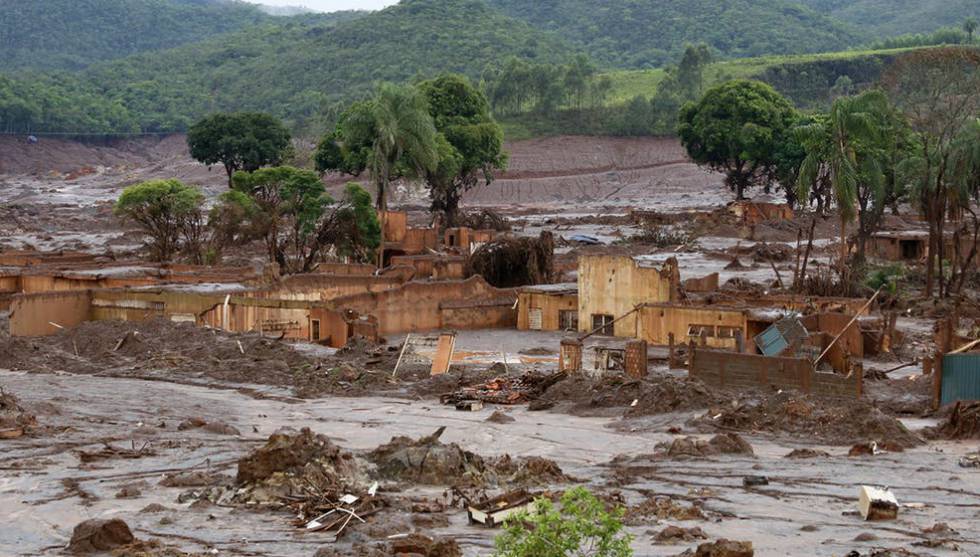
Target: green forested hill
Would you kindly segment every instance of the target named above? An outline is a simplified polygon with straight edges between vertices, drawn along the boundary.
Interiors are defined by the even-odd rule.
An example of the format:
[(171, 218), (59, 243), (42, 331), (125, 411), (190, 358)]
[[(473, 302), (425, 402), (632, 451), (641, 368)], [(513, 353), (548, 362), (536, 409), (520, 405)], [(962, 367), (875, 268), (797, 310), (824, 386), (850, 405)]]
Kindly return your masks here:
[(272, 19), (256, 6), (244, 3), (207, 0), (2, 0), (0, 4), (0, 70), (23, 68), (48, 69), (52, 68), (77, 69), (95, 62), (123, 57), (135, 53), (173, 47)]
[(598, 62), (617, 67), (659, 67), (675, 59), (687, 43), (706, 42), (727, 57), (746, 57), (770, 54), (794, 54), (840, 50), (859, 42), (860, 37), (849, 27), (789, 0), (607, 0), (600, 2), (589, 0), (488, 0), (491, 5), (514, 17), (522, 19), (537, 27), (555, 32), (570, 42), (583, 48)]
[(917, 33), (928, 33), (945, 26), (958, 26), (968, 17), (980, 18), (980, 0), (797, 0), (817, 11), (853, 25), (871, 34), (877, 38)]
[[(219, 110), (267, 110), (295, 124), (306, 123), (332, 102), (351, 99), (367, 90), (377, 81), (402, 81), (446, 71), (461, 72), (477, 78), (487, 63), (512, 56), (541, 61), (558, 61), (573, 55), (574, 50), (551, 34), (535, 30), (527, 24), (500, 14), (479, 0), (405, 0), (398, 5), (340, 24), (322, 23), (312, 16), (260, 25), (166, 51), (150, 52), (96, 65), (76, 75), (17, 75), (6, 81), (0, 75), (0, 124), (9, 129), (63, 129), (72, 119), (99, 131), (142, 129), (148, 131), (184, 129), (188, 123), (206, 113)], [(78, 105), (93, 102), (87, 110)], [(71, 96), (83, 101), (72, 104)]]

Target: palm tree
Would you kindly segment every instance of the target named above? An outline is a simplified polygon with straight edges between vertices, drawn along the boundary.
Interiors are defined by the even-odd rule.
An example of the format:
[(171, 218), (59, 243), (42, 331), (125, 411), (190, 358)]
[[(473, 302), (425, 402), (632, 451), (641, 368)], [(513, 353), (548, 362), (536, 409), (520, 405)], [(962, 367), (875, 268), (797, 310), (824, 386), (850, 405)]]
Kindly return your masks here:
[(809, 199), (810, 187), (823, 177), (829, 181), (834, 199), (837, 205), (841, 222), (841, 249), (840, 262), (842, 274), (847, 260), (847, 223), (854, 219), (859, 201), (859, 188), (862, 181), (871, 188), (882, 188), (883, 174), (878, 159), (869, 155), (865, 149), (875, 144), (880, 136), (879, 116), (889, 110), (887, 98), (880, 92), (872, 91), (853, 97), (842, 97), (835, 100), (825, 121), (802, 126), (797, 130), (807, 155), (800, 168), (798, 183), (798, 195), (801, 200)]
[(370, 171), (376, 187), (376, 207), (380, 213), (381, 227), (381, 243), (378, 251), (379, 267), (383, 266), (384, 256), (384, 231), (386, 220), (388, 190), (391, 181), (401, 176), (418, 176), (427, 171), (433, 171), (438, 164), (437, 133), (425, 98), (416, 88), (385, 83), (380, 85), (374, 97), (368, 101), (353, 105), (344, 123), (345, 139), (352, 145), (371, 145), (364, 154), (366, 166)]
[(387, 84), (380, 85), (373, 99), (352, 108), (351, 113), (345, 124), (348, 134), (364, 137), (371, 146), (366, 155), (366, 166), (371, 172), (377, 190), (376, 207), (382, 211), (387, 210), (388, 187), (393, 179), (403, 175), (416, 176), (427, 170), (434, 170), (438, 163), (438, 157), (435, 127), (424, 96), (413, 87)]

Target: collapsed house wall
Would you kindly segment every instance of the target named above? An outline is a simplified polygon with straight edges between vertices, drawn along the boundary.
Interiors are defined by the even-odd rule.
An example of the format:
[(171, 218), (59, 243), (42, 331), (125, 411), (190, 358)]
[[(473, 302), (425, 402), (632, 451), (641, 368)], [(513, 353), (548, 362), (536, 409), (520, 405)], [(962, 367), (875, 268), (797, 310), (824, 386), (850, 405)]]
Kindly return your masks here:
[(637, 314), (625, 315), (643, 303), (677, 301), (680, 296), (680, 277), (676, 259), (667, 260), (662, 269), (644, 266), (630, 256), (589, 255), (579, 258), (578, 287), (579, 297), (579, 331), (588, 332), (599, 327), (603, 322), (608, 323), (622, 316), (627, 315), (612, 325), (612, 335), (619, 337), (634, 337), (637, 331)]
[(703, 293), (714, 292), (718, 290), (720, 285), (720, 274), (716, 272), (703, 277), (693, 278), (687, 279), (683, 281), (683, 288), (686, 292), (697, 293)]
[(89, 291), (77, 290), (71, 291), (16, 296), (12, 299), (9, 322), (11, 336), (45, 336), (55, 334), (62, 328), (72, 327), (90, 319), (92, 295)]
[(848, 375), (815, 371), (811, 363), (805, 359), (764, 356), (703, 349), (694, 347), (689, 357), (689, 375), (709, 385), (720, 388), (743, 389), (767, 388), (784, 390), (793, 389), (813, 396), (844, 400), (860, 398), (863, 392), (863, 373), (860, 368)]
[(471, 254), (483, 244), (493, 241), (497, 233), (493, 230), (477, 230), (466, 227), (459, 227), (457, 228), (450, 228), (445, 231), (443, 243), (446, 248), (457, 250), (461, 253), (466, 254)]
[(414, 271), (413, 280), (427, 279), (442, 280), (463, 280), (466, 262), (466, 258), (461, 256), (425, 255), (402, 255), (400, 256), (392, 256), (390, 262), (392, 267), (404, 266), (411, 267)]
[[(380, 335), (443, 329), (450, 325), (458, 329), (511, 328), (516, 325), (516, 311), (513, 307), (517, 293), (511, 289), (498, 289), (488, 285), (481, 277), (472, 277), (464, 281), (424, 282), (411, 282), (394, 289), (339, 298), (329, 301), (326, 306), (336, 310), (352, 310), (362, 315), (372, 315), (378, 319)], [(474, 308), (474, 312), (464, 312), (465, 308)]]
[(686, 343), (691, 340), (701, 345), (719, 349), (734, 350), (739, 346), (737, 336), (741, 335), (743, 350), (753, 350), (749, 328), (748, 310), (732, 308), (685, 306), (666, 304), (646, 304), (639, 310), (636, 337), (654, 345), (668, 346), (672, 335), (675, 343)]
[(576, 285), (571, 284), (547, 285), (522, 288), (518, 293), (518, 307), (517, 326), (518, 330), (562, 331), (567, 330), (577, 331), (579, 327), (579, 303)]
[(410, 278), (410, 273), (392, 273), (378, 276), (334, 275), (311, 274), (290, 276), (284, 279), (280, 284), (262, 289), (243, 292), (242, 296), (254, 298), (306, 301), (327, 301), (337, 298), (370, 292), (377, 292), (401, 286)]
[(730, 204), (728, 208), (730, 212), (744, 224), (749, 225), (756, 225), (767, 221), (780, 220), (792, 220), (794, 217), (794, 213), (791, 207), (787, 203), (780, 204), (763, 202), (743, 201), (738, 201)]
[(846, 369), (846, 363), (849, 358), (864, 358), (864, 352), (865, 340), (858, 321), (851, 322), (855, 316), (842, 313), (821, 313), (804, 317), (801, 321), (809, 331), (824, 333), (821, 349), (826, 349), (827, 345), (840, 334), (841, 336), (831, 348), (825, 357), (829, 360), (834, 368), (839, 370)]

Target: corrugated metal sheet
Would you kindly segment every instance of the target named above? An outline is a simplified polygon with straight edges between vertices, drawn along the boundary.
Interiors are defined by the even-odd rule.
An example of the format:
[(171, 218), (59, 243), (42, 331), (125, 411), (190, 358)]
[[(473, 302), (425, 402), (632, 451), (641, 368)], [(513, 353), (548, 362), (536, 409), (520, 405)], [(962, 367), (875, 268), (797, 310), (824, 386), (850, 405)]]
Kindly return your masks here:
[(943, 357), (941, 403), (944, 405), (961, 400), (980, 400), (980, 354), (950, 354)]
[(769, 356), (776, 356), (784, 352), (791, 344), (806, 338), (809, 333), (797, 317), (791, 317), (780, 321), (776, 323), (755, 338), (755, 342), (764, 355)]

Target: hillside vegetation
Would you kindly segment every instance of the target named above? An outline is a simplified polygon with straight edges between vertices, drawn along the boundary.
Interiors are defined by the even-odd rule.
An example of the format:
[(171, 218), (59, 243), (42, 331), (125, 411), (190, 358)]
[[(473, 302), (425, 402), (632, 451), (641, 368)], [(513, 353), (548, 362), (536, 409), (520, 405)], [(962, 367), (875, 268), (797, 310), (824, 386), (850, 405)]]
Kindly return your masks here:
[(123, 57), (137, 53), (168, 48), (196, 41), (273, 19), (254, 5), (237, 2), (219, 2), (195, 0), (4, 0), (0, 5), (0, 71), (21, 68), (53, 69), (78, 69), (99, 61)]
[(962, 21), (970, 17), (980, 18), (980, 0), (797, 0), (821, 13), (850, 24), (878, 38), (916, 33), (930, 33), (941, 27), (959, 26)]
[[(190, 122), (206, 113), (225, 110), (269, 111), (295, 125), (307, 124), (333, 103), (361, 95), (379, 81), (405, 81), (442, 72), (457, 72), (476, 77), (489, 62), (511, 56), (534, 60), (558, 61), (570, 55), (572, 49), (554, 36), (496, 12), (479, 0), (405, 0), (401, 4), (340, 24), (312, 19), (262, 25), (162, 52), (146, 53), (94, 66), (77, 75), (31, 76), (0, 82), (0, 117), (7, 127), (38, 129), (64, 129), (67, 120), (77, 119), (82, 129), (97, 131), (133, 130), (166, 131), (185, 129)], [(90, 110), (101, 117), (79, 116), (78, 107), (64, 101), (71, 96), (99, 105)], [(30, 106), (16, 111), (4, 110), (5, 90)], [(53, 109), (42, 98), (55, 104)]]
[[(484, 88), (498, 117), (517, 134), (564, 133), (630, 134), (672, 133), (674, 116), (681, 103), (698, 95), (702, 85), (739, 77), (755, 77), (768, 81), (802, 107), (818, 107), (828, 102), (832, 91), (854, 91), (874, 81), (897, 50), (845, 51), (848, 47), (871, 39), (790, 0), (611, 0), (597, 4), (583, 0), (407, 0), (379, 12), (349, 12), (272, 17), (254, 6), (228, 0), (46, 0), (42, 2), (0, 2), (0, 116), (1, 132), (117, 133), (182, 131), (201, 116), (219, 111), (262, 111), (284, 119), (295, 131), (321, 133), (349, 101), (362, 97), (380, 81), (409, 82), (447, 72), (463, 73)], [(698, 91), (680, 83), (676, 70), (689, 41), (710, 43), (698, 48)], [(915, 46), (944, 40), (945, 30), (931, 37), (894, 38), (880, 46)], [(828, 13), (851, 8), (834, 0), (806, 0)], [(844, 51), (831, 54), (796, 54), (817, 51)], [(887, 17), (900, 17), (896, 10), (887, 10)]]
[(611, 0), (600, 2), (589, 0), (488, 0), (491, 5), (512, 16), (528, 22), (536, 27), (554, 32), (585, 51), (600, 64), (628, 68), (656, 68), (670, 62), (682, 52), (686, 43), (706, 43), (725, 57), (749, 57), (770, 54), (793, 54), (832, 51), (856, 44), (862, 39), (851, 28), (789, 0)]

